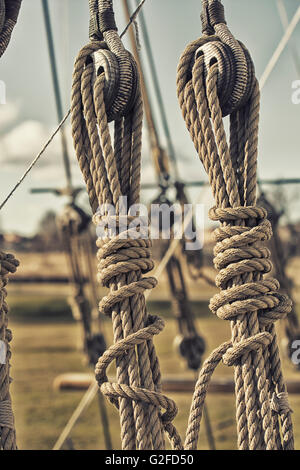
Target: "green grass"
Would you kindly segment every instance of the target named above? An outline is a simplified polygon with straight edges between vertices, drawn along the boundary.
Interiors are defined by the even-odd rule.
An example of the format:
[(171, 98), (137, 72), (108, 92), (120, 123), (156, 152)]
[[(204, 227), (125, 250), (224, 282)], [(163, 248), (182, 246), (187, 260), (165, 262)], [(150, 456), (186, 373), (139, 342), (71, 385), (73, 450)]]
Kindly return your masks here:
[[(53, 390), (53, 380), (60, 373), (89, 371), (81, 351), (81, 326), (71, 321), (63, 321), (55, 322), (49, 319), (43, 322), (34, 320), (24, 322), (21, 317), (15, 317), (11, 324), (14, 335), (13, 346), (12, 374), (13, 378), (12, 390), (16, 420), (19, 448), (24, 449), (51, 449), (75, 407), (82, 396), (83, 392), (61, 392)], [(234, 418), (235, 414), (234, 397), (230, 395), (209, 395), (207, 402), (216, 442), (218, 449), (234, 449), (236, 445), (236, 435)], [(186, 371), (184, 362), (179, 358), (173, 347), (173, 340), (177, 333), (176, 322), (170, 318), (168, 305), (158, 302), (149, 304), (150, 313), (163, 313), (166, 318), (166, 328), (155, 340), (160, 360), (163, 376), (174, 375), (181, 377), (192, 377), (192, 373)], [(90, 407), (82, 416), (72, 433), (72, 440), (76, 449), (104, 449), (104, 440), (100, 422), (97, 401), (95, 400)], [(201, 302), (193, 306), (203, 317), (197, 320), (199, 328), (207, 341), (207, 353), (229, 337), (229, 325), (207, 314), (207, 305)], [(178, 406), (179, 412), (175, 422), (181, 435), (184, 436), (191, 399), (191, 394), (170, 394)], [(108, 404), (111, 430), (114, 448), (120, 448), (118, 413)], [(294, 411), (294, 419), (297, 448), (300, 448), (300, 397), (293, 395), (289, 398)], [(232, 368), (228, 368), (221, 364), (215, 373), (221, 376), (232, 376)], [(290, 377), (300, 377), (288, 362), (284, 361), (286, 374)], [(202, 426), (200, 440), (200, 449), (207, 449), (207, 443), (204, 426)], [(112, 341), (111, 324), (108, 319), (104, 324), (108, 342)]]
[(54, 298), (51, 296), (44, 296), (41, 298), (34, 296), (21, 296), (10, 299), (10, 315), (12, 319), (24, 321), (36, 320), (45, 321), (45, 319), (63, 319), (68, 320), (72, 319), (72, 312), (67, 300), (63, 297)]

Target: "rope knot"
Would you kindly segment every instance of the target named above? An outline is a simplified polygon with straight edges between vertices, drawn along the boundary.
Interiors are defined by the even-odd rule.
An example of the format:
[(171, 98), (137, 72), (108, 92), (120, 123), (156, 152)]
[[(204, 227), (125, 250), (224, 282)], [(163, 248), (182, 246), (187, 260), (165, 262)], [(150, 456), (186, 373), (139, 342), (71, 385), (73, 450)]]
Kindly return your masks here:
[(271, 400), (271, 408), (273, 412), (280, 415), (283, 414), (292, 413), (293, 411), (289, 405), (288, 394), (287, 392), (282, 392), (278, 394), (274, 393)]
[[(248, 207), (226, 208), (214, 208), (210, 210), (210, 218), (215, 221), (219, 220), (223, 225), (215, 230), (217, 243), (214, 250), (214, 265), (219, 272), (216, 278), (216, 284), (222, 291), (211, 299), (210, 304), (211, 311), (223, 320), (232, 320), (242, 315), (248, 315), (254, 312), (259, 312), (259, 321), (261, 326), (269, 325), (288, 314), (291, 308), (291, 303), (287, 296), (278, 293), (280, 286), (278, 281), (274, 278), (260, 279), (262, 275), (271, 271), (270, 251), (261, 243), (270, 239), (272, 235), (271, 223), (266, 219), (267, 213), (265, 209), (254, 206)], [(241, 221), (247, 222), (253, 226), (237, 225), (224, 225), (224, 223), (237, 223)], [(241, 277), (244, 282), (240, 285), (234, 285), (235, 281)]]
[(15, 273), (19, 265), (19, 261), (14, 257), (14, 255), (1, 252), (0, 253), (0, 274), (2, 277), (6, 277), (7, 275), (11, 273)]
[[(107, 287), (111, 285), (115, 278), (121, 274), (126, 275), (133, 273), (138, 274), (138, 279), (111, 292), (101, 300), (99, 308), (102, 313), (110, 314), (114, 306), (127, 298), (142, 294), (145, 290), (154, 288), (157, 284), (156, 278), (150, 277), (142, 277), (142, 275), (152, 270), (154, 266), (154, 262), (151, 258), (151, 248), (152, 244), (149, 238), (142, 238), (145, 234), (145, 227), (140, 229), (140, 238), (138, 237), (140, 219), (135, 217), (124, 216), (125, 220), (132, 223), (136, 220), (136, 228), (124, 230), (112, 237), (102, 238), (98, 238), (97, 245), (99, 249), (97, 254), (98, 264), (98, 280), (102, 285)], [(107, 220), (117, 222), (117, 229), (120, 229), (121, 216), (106, 216)], [(94, 223), (97, 225), (103, 221), (103, 217), (97, 214), (93, 218)]]
[(163, 408), (166, 410), (160, 417), (165, 426), (173, 420), (177, 413), (177, 407), (174, 401), (163, 395), (159, 391), (146, 389), (141, 387), (129, 386), (125, 384), (110, 383), (107, 378), (106, 371), (111, 362), (131, 350), (143, 342), (152, 340), (153, 336), (158, 334), (164, 329), (164, 322), (158, 317), (149, 315), (147, 323), (145, 327), (121, 340), (109, 347), (99, 359), (95, 369), (96, 380), (103, 394), (107, 396), (114, 405), (119, 409), (119, 398), (127, 398), (134, 401), (140, 401), (159, 408)]
[(262, 348), (266, 348), (272, 341), (272, 335), (266, 332), (262, 332), (252, 336), (239, 342), (227, 350), (223, 356), (223, 360), (224, 364), (230, 366), (237, 365), (241, 363), (241, 359), (244, 355), (249, 353), (254, 352), (258, 353)]

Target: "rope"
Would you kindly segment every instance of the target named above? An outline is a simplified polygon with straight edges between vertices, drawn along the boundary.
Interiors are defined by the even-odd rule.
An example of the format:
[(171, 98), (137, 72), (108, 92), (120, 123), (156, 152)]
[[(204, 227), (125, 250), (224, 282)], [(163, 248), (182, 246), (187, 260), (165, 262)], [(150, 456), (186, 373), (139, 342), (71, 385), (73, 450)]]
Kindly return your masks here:
[[(56, 135), (60, 130), (68, 118), (71, 112), (70, 108), (51, 136), (49, 138), (41, 150), (37, 155), (21, 177), (0, 205), (0, 210), (5, 206), (8, 201), (13, 195), (18, 188), (22, 183), (38, 161), (45, 152), (53, 140)], [(145, 2), (145, 0), (143, 0), (139, 6), (132, 15), (130, 21), (120, 36), (121, 39), (125, 34), (132, 23), (136, 18), (141, 8)]]
[(259, 81), (260, 87), (262, 90), (265, 85), (273, 70), (281, 56), (281, 55), (288, 43), (294, 31), (300, 20), (300, 5), (296, 11), (296, 12), (287, 28), (286, 29), (284, 34), (272, 56), (269, 61)]
[[(10, 343), (12, 339), (12, 333), (8, 326), (8, 306), (6, 301), (7, 293), (6, 289), (9, 274), (15, 272), (19, 264), (13, 255), (0, 252), (0, 337), (2, 353), (6, 356), (1, 359), (0, 370), (0, 445), (3, 450), (17, 450), (15, 425), (10, 393), (10, 386), (11, 380), (10, 375), (10, 360), (11, 356)], [(22, 0), (0, 0), (0, 57), (3, 55), (9, 43), (13, 29), (16, 24)]]
[(28, 167), (12, 189), (3, 201), (0, 206), (0, 210), (2, 209), (15, 192), (25, 179), (26, 177), (41, 157), (45, 152), (53, 140), (56, 135), (60, 130), (69, 116), (71, 111), (69, 109), (69, 111), (50, 137), (45, 144), (41, 150), (37, 155), (32, 162)]
[[(99, 280), (106, 286), (110, 287), (110, 294), (100, 302), (100, 312), (111, 315), (114, 332), (114, 344), (100, 358), (96, 367), (96, 378), (101, 390), (120, 411), (122, 446), (123, 450), (144, 449), (164, 449), (164, 431), (176, 449), (181, 448), (181, 441), (171, 422), (177, 412), (176, 403), (161, 394), (160, 371), (152, 339), (163, 329), (163, 322), (156, 317), (148, 317), (145, 305), (144, 291), (157, 285), (153, 277), (142, 278), (142, 274), (154, 268), (150, 253), (151, 242), (146, 238), (133, 239), (130, 230), (123, 232), (117, 215), (116, 220), (120, 233), (111, 238), (98, 239)], [(96, 226), (102, 222), (103, 217), (96, 209), (103, 204), (113, 204), (118, 214), (120, 196), (127, 196), (130, 206), (139, 202), (141, 154), (141, 137), (143, 110), (136, 66), (133, 58), (124, 48), (114, 27), (108, 30), (105, 20), (101, 30), (104, 41), (94, 41), (80, 51), (75, 63), (72, 91), (72, 130), (74, 145), (81, 170), (84, 176)], [(88, 59), (95, 50), (100, 54), (103, 50), (112, 52), (119, 65), (119, 84), (110, 108), (105, 105), (105, 74), (100, 72), (95, 80), (93, 63)], [(118, 383), (110, 384), (107, 379), (106, 368), (116, 359)], [(99, 5), (99, 13), (112, 24), (111, 4), (103, 1)], [(115, 131), (114, 150), (112, 146), (108, 120), (115, 121)], [(162, 415), (160, 408), (166, 409)]]
[[(90, 247), (88, 241), (90, 241), (89, 230), (90, 217), (80, 208), (73, 203), (66, 207), (57, 220), (68, 261), (71, 275), (71, 282), (74, 290), (71, 305), (73, 315), (76, 320), (80, 320), (83, 328), (84, 351), (88, 359), (89, 364), (94, 368), (100, 356), (101, 356), (106, 349), (106, 343), (104, 335), (100, 330), (94, 334), (93, 330), (91, 306), (92, 303), (86, 294), (84, 287), (84, 279), (83, 260), (87, 257), (89, 283), (92, 287), (92, 299), (97, 305), (97, 298), (96, 289), (93, 293), (93, 280), (92, 266), (90, 266)], [(103, 433), (107, 450), (112, 448), (110, 431), (105, 401), (100, 391), (98, 391), (98, 402)]]
[[(162, 95), (157, 71), (154, 59), (150, 40), (146, 22), (145, 17), (141, 10), (139, 17), (146, 52), (147, 56), (156, 97), (157, 104), (160, 112), (161, 120), (163, 126), (164, 132), (166, 138), (168, 151), (168, 155), (172, 163), (174, 176), (177, 182), (179, 180), (179, 172), (177, 166), (177, 161), (176, 154), (172, 140), (171, 135), (163, 99)], [(138, 5), (138, 0), (134, 2)]]
[[(57, 65), (52, 28), (49, 7), (48, 0), (42, 0), (42, 4), (47, 40), (51, 70), (55, 99), (58, 122), (62, 121), (64, 115), (58, 74)], [(61, 140), (62, 154), (66, 179), (67, 188), (72, 191), (72, 178), (71, 171), (70, 158), (68, 149), (67, 140), (64, 127), (62, 125), (60, 135), (61, 133)]]
[(92, 328), (92, 324), (91, 303), (86, 294), (84, 287), (85, 281), (84, 279), (83, 258), (88, 258), (89, 253), (86, 250), (87, 243), (82, 246), (84, 240), (87, 236), (87, 231), (89, 228), (90, 217), (81, 209), (73, 203), (65, 207), (62, 213), (57, 219), (58, 227), (61, 234), (64, 247), (67, 257), (71, 275), (71, 281), (74, 291), (71, 306), (74, 318), (81, 321), (83, 327), (84, 345), (84, 350), (87, 355), (90, 364), (94, 367), (98, 359), (106, 349), (105, 337), (101, 332), (97, 333), (93, 333)]
[(287, 349), (288, 357), (291, 358), (294, 351), (292, 347), (294, 341), (300, 339), (300, 328), (297, 314), (292, 294), (292, 283), (286, 273), (286, 269), (289, 256), (284, 251), (278, 230), (278, 226), (280, 218), (283, 214), (284, 211), (278, 212), (262, 191), (258, 200), (260, 205), (266, 209), (268, 213), (268, 217), (272, 226), (273, 237), (270, 241), (270, 247), (275, 274), (280, 283), (281, 289), (293, 302), (291, 310), (285, 320), (285, 332), (288, 340)]
[[(56, 445), (53, 450), (59, 450), (62, 446), (70, 434), (78, 419), (85, 409), (86, 408), (79, 405), (86, 400), (84, 399), (90, 394), (90, 388), (85, 393), (78, 406), (72, 415), (73, 417), (76, 414), (78, 417), (75, 422), (71, 417), (61, 434), (61, 435), (57, 441), (61, 445)], [(177, 238), (172, 241), (172, 250), (168, 251), (156, 269), (154, 270), (153, 275), (158, 281), (169, 260), (178, 245), (179, 241)], [(145, 298), (147, 301), (153, 291), (149, 289), (146, 293)], [(97, 392), (98, 388), (96, 385), (93, 390), (93, 399)], [(78, 416), (76, 410), (79, 409), (80, 413)]]
[[(210, 181), (216, 205), (210, 212), (210, 218), (222, 224), (216, 229), (215, 266), (219, 271), (215, 284), (222, 290), (211, 300), (210, 308), (219, 318), (231, 321), (232, 340), (214, 351), (203, 366), (195, 391), (185, 445), (186, 449), (196, 449), (201, 417), (208, 384), (212, 374), (220, 360), (235, 367), (236, 411), (239, 449), (293, 449), (293, 431), (290, 413), (285, 406), (279, 413), (282, 436), (277, 415), (272, 414), (271, 400), (273, 396), (286, 391), (282, 375), (274, 323), (277, 319), (285, 317), (292, 307), (287, 297), (278, 293), (279, 283), (274, 279), (263, 280), (263, 275), (271, 270), (270, 252), (261, 244), (272, 236), (270, 223), (266, 218), (266, 211), (256, 206), (256, 176), (259, 106), (259, 87), (254, 75), (254, 68), (245, 52), (245, 48), (241, 46), (247, 58), (247, 75), (234, 60), (235, 75), (221, 68), (233, 54), (228, 42), (223, 42), (224, 28), (214, 23), (212, 27), (213, 35), (196, 40), (188, 46), (181, 57), (178, 69), (177, 82), (178, 98), (187, 127)], [(239, 90), (236, 83), (240, 84), (240, 94), (233, 98), (224, 99), (224, 89), (219, 88), (222, 81), (230, 84), (232, 90)], [(230, 113), (230, 146), (227, 142), (222, 116)], [(222, 57), (215, 57), (216, 46), (221, 42)], [(221, 3), (212, 1), (217, 8)]]
[(3, 55), (10, 41), (12, 33), (17, 21), (22, 0), (1, 0), (0, 5), (0, 57)]
[(9, 344), (12, 339), (12, 331), (7, 327), (8, 323), (8, 306), (6, 300), (7, 295), (6, 286), (8, 282), (8, 275), (15, 272), (19, 264), (13, 255), (1, 252), (0, 255), (0, 339), (5, 345), (5, 352), (6, 350), (5, 361), (0, 366), (0, 440), (1, 448), (5, 450), (17, 450), (16, 439), (16, 435), (10, 393), (9, 389), (11, 381), (9, 374), (10, 370), (10, 364), (11, 352)]

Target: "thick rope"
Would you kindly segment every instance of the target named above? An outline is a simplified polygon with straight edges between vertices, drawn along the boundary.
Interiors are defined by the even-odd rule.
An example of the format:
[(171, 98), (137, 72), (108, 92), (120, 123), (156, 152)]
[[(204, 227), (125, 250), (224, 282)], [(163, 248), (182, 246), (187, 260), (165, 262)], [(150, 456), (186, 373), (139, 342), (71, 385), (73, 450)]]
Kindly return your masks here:
[(10, 41), (12, 33), (17, 21), (22, 0), (1, 0), (0, 5), (0, 57), (3, 55)]
[[(15, 272), (19, 263), (12, 255), (1, 252), (0, 255), (0, 336), (2, 352), (5, 352), (5, 357), (4, 361), (1, 361), (0, 370), (0, 445), (3, 450), (17, 450), (16, 439), (16, 434), (9, 387), (11, 382), (10, 373), (10, 364), (11, 352), (9, 343), (12, 341), (12, 333), (10, 329), (8, 329), (8, 306), (6, 300), (7, 293), (6, 288), (8, 281), (8, 275)], [(6, 351), (2, 351), (4, 347)]]
[[(195, 392), (186, 440), (186, 448), (196, 449), (203, 406), (209, 380), (218, 362), (222, 359), (228, 365), (235, 365), (235, 374), (238, 440), (238, 449), (293, 449), (293, 434), (289, 406), (277, 406), (277, 413), (274, 417), (274, 397), (286, 392), (282, 374), (274, 324), (277, 319), (282, 318), (290, 311), (291, 305), (287, 297), (278, 293), (279, 283), (274, 279), (263, 280), (263, 275), (271, 270), (270, 253), (261, 243), (271, 238), (272, 232), (264, 210), (255, 206), (256, 200), (256, 176), (259, 105), (259, 91), (257, 81), (253, 87), (250, 98), (244, 106), (242, 96), (240, 100), (240, 108), (231, 111), (230, 142), (228, 146), (222, 118), (223, 111), (218, 96), (219, 62), (211, 59), (206, 63), (205, 53), (195, 54), (199, 47), (216, 39), (209, 37), (195, 41), (187, 47), (180, 60), (177, 79), (178, 98), (186, 124), (200, 158), (209, 177), (216, 205), (210, 212), (211, 219), (220, 222), (221, 226), (215, 232), (217, 243), (215, 249), (215, 266), (219, 271), (215, 284), (222, 290), (211, 300), (210, 309), (221, 318), (231, 322), (232, 342), (222, 346), (211, 355), (200, 374)], [(281, 421), (282, 439), (279, 431), (278, 414)], [(248, 69), (253, 74), (253, 66)]]
[[(15, 272), (19, 263), (13, 255), (0, 252), (0, 331), (1, 351), (2, 355), (0, 365), (0, 445), (3, 450), (17, 450), (15, 425), (10, 393), (10, 385), (11, 381), (10, 374), (10, 360), (11, 356), (10, 343), (12, 339), (12, 333), (8, 326), (8, 306), (6, 301), (7, 293), (6, 289), (9, 274)], [(9, 43), (13, 29), (16, 24), (22, 0), (0, 0), (0, 57), (3, 55)]]
[[(122, 229), (122, 219), (118, 215), (114, 218), (118, 231), (116, 236), (98, 239), (99, 281), (110, 289), (110, 294), (100, 302), (100, 312), (111, 315), (114, 332), (114, 343), (99, 360), (96, 369), (96, 377), (102, 392), (118, 407), (120, 415), (122, 448), (126, 450), (141, 449), (164, 449), (164, 431), (168, 434), (172, 445), (177, 449), (182, 448), (181, 440), (171, 422), (178, 411), (174, 402), (161, 394), (161, 385), (159, 365), (152, 339), (163, 329), (163, 321), (148, 317), (145, 305), (144, 290), (153, 288), (157, 281), (151, 277), (142, 278), (142, 274), (154, 268), (150, 250), (152, 242), (143, 238), (133, 239), (131, 232)], [(118, 38), (115, 30), (104, 32), (105, 42), (94, 42), (83, 48), (76, 59), (73, 77), (72, 98), (72, 129), (74, 144), (80, 167), (84, 176), (96, 225), (102, 224), (104, 218), (96, 209), (103, 204), (113, 204), (118, 214), (120, 196), (127, 196), (129, 206), (139, 203), (141, 158), (141, 146), (143, 107), (135, 63)], [(105, 73), (99, 73), (98, 77), (94, 78), (94, 67), (90, 60), (91, 53), (109, 49), (114, 54), (119, 66), (119, 89), (116, 93), (111, 108), (107, 108), (105, 97), (106, 79)], [(117, 383), (112, 384), (107, 381), (106, 370), (113, 360), (117, 361)], [(108, 120), (115, 120), (115, 130), (114, 149), (112, 145)], [(166, 409), (162, 415), (161, 408)]]

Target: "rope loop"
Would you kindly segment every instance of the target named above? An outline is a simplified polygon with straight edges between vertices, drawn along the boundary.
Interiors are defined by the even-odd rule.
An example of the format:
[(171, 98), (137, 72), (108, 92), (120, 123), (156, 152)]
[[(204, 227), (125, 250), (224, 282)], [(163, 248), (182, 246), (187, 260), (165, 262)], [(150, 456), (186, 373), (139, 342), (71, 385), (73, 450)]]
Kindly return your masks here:
[[(250, 54), (243, 44), (235, 39), (226, 24), (223, 4), (218, 0), (203, 0), (203, 11), (201, 16), (202, 24), (203, 37), (206, 41), (198, 49), (195, 54), (194, 62), (203, 54), (205, 67), (204, 72), (206, 76), (209, 68), (213, 63), (217, 62), (218, 66), (218, 94), (223, 116), (230, 114), (243, 106), (249, 99), (252, 93), (255, 82), (255, 75), (254, 66)], [(211, 41), (212, 37), (216, 38)]]
[[(110, 383), (107, 378), (106, 371), (109, 365), (120, 356), (126, 354), (137, 346), (145, 341), (149, 341), (163, 330), (164, 326), (163, 320), (158, 317), (149, 315), (146, 326), (138, 331), (119, 341), (115, 344), (109, 347), (99, 359), (95, 369), (95, 374), (97, 382), (103, 394), (119, 409), (119, 399), (124, 398), (138, 402), (142, 402), (147, 405), (152, 405), (159, 409), (164, 407), (165, 411), (162, 415), (159, 411), (159, 415), (165, 429), (171, 437), (176, 435), (175, 430), (172, 425), (171, 432), (169, 426), (177, 414), (178, 410), (175, 402), (158, 391), (145, 389), (141, 387), (129, 386), (125, 384), (115, 383)], [(176, 446), (181, 447), (180, 439)]]
[(97, 81), (97, 77), (103, 73), (105, 77), (104, 94), (108, 122), (114, 121), (129, 113), (133, 107), (137, 96), (138, 78), (138, 74), (136, 62), (130, 52), (126, 50), (118, 34), (111, 1), (104, 0), (102, 1), (90, 0), (90, 37), (91, 41), (101, 41), (101, 46), (87, 60), (87, 64), (92, 62), (94, 66), (94, 73), (93, 82)]
[[(259, 310), (259, 321), (262, 326), (270, 325), (279, 319), (284, 318), (290, 311), (291, 303), (287, 296), (278, 293), (279, 283), (276, 279), (260, 280), (243, 284), (238, 286), (228, 287), (239, 276), (250, 276), (254, 279), (260, 274), (265, 274), (271, 270), (270, 251), (261, 245), (262, 241), (269, 240), (272, 235), (271, 225), (267, 219), (267, 213), (264, 208), (253, 206), (248, 207), (226, 208), (212, 208), (209, 214), (211, 219), (223, 223), (252, 220), (255, 227), (248, 226), (230, 225), (222, 226), (214, 231), (217, 242), (214, 251), (215, 256), (214, 261), (215, 268), (219, 270), (216, 280), (216, 286), (223, 290), (211, 299), (210, 304), (211, 311), (223, 320), (232, 320), (243, 315), (249, 315)], [(249, 350), (257, 345), (257, 341), (252, 338), (246, 349)], [(244, 345), (236, 347), (238, 351), (242, 350)]]

